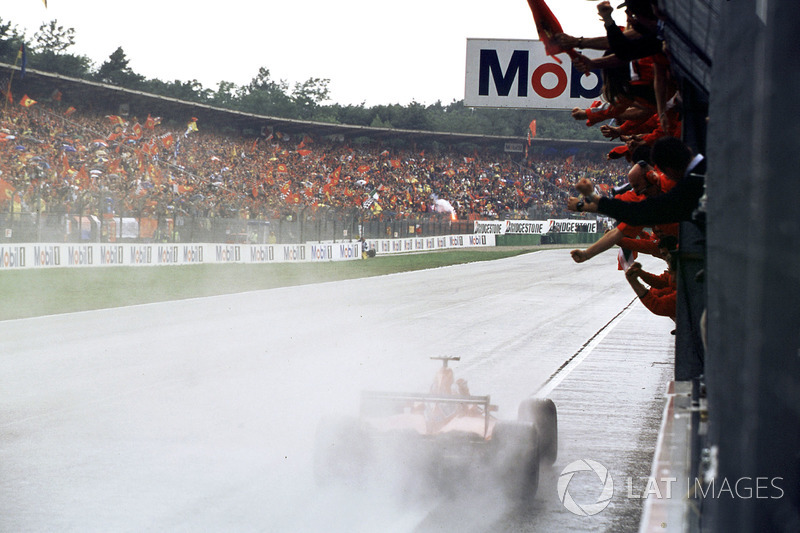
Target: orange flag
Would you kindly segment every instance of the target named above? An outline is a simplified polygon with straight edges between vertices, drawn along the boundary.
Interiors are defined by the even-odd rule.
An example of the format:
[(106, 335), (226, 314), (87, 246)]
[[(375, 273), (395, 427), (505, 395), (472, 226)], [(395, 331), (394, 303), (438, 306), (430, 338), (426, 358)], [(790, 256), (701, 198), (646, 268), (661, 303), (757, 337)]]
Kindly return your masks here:
[(152, 129), (156, 126), (160, 124), (162, 120), (161, 117), (152, 117), (149, 113), (145, 123), (145, 128)]
[(80, 190), (86, 190), (89, 186), (91, 184), (91, 180), (85, 166), (85, 164), (78, 172), (75, 176), (75, 182)]
[(339, 165), (331, 175), (328, 179), (328, 182), (332, 184), (333, 185), (337, 185), (339, 181), (341, 173), (341, 165)]
[(1, 204), (8, 200), (12, 199), (13, 195), (14, 195), (15, 189), (11, 184), (1, 179), (0, 180), (0, 204)]
[(25, 94), (20, 101), (19, 105), (23, 107), (30, 107), (37, 103), (38, 102), (29, 97)]
[(539, 37), (545, 47), (546, 54), (554, 58), (557, 62), (562, 63), (555, 55), (561, 53), (567, 53), (572, 59), (578, 55), (573, 49), (563, 49), (551, 40), (554, 35), (563, 32), (561, 25), (547, 5), (544, 0), (528, 0), (529, 7), (532, 13)]
[(67, 154), (67, 152), (63, 150), (61, 159), (62, 171), (66, 174), (71, 168)]

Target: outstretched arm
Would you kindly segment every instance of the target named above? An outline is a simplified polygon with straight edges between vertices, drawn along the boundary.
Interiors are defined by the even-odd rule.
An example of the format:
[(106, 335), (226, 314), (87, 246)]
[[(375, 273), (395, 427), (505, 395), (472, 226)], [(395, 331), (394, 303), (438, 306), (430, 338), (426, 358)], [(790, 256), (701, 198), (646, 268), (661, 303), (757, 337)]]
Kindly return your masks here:
[(618, 244), (625, 235), (617, 228), (614, 228), (603, 235), (600, 239), (584, 250), (579, 249), (573, 250), (570, 253), (573, 259), (577, 263), (582, 263), (605, 251)]

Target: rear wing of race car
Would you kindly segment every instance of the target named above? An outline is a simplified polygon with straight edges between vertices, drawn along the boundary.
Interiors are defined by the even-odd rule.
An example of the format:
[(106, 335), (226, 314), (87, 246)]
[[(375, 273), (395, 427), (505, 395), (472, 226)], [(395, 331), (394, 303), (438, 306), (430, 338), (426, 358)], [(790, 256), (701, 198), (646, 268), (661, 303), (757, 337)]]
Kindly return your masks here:
[(490, 396), (476, 396), (472, 395), (466, 396), (429, 394), (420, 393), (384, 392), (372, 391), (362, 391), (361, 396), (361, 416), (365, 416), (367, 404), (376, 402), (399, 403), (418, 403), (469, 405), (476, 405), (482, 407), (484, 419), (484, 435), (488, 434), (490, 415), (490, 411), (496, 410), (496, 406), (491, 405)]

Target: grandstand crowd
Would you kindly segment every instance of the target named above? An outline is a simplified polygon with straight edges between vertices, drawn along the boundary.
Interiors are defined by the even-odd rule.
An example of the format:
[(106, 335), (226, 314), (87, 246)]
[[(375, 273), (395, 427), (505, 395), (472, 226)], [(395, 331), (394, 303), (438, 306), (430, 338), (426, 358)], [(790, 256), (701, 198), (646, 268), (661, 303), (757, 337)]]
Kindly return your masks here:
[(0, 126), (0, 202), (2, 211), (28, 212), (113, 214), (120, 216), (162, 216), (180, 212), (195, 216), (252, 219), (276, 219), (306, 209), (362, 210), (365, 217), (411, 218), (441, 210), (439, 205), (453, 206), (447, 215), (457, 219), (510, 217), (527, 218), (527, 210), (534, 205), (547, 216), (564, 215), (564, 202), (578, 176), (591, 175), (607, 189), (624, 177), (624, 169), (616, 162), (577, 155), (541, 155), (520, 161), (498, 150), (412, 149), (385, 148), (377, 142), (353, 143), (316, 136), (311, 132), (298, 137), (275, 131), (251, 137), (232, 136), (204, 128), (202, 122), (188, 116), (186, 126), (169, 128), (157, 117), (142, 118), (95, 114), (55, 101), (27, 105), (5, 105)]

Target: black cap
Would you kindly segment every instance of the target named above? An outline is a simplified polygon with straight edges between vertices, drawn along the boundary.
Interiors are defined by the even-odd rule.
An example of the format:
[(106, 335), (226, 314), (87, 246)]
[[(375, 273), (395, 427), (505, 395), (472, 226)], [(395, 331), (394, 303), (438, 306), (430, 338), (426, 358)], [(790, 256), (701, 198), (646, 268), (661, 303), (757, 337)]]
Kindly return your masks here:
[(650, 0), (626, 0), (617, 7), (618, 10), (624, 7), (629, 11), (636, 14), (647, 15), (653, 16), (654, 14), (652, 9), (652, 5)]

